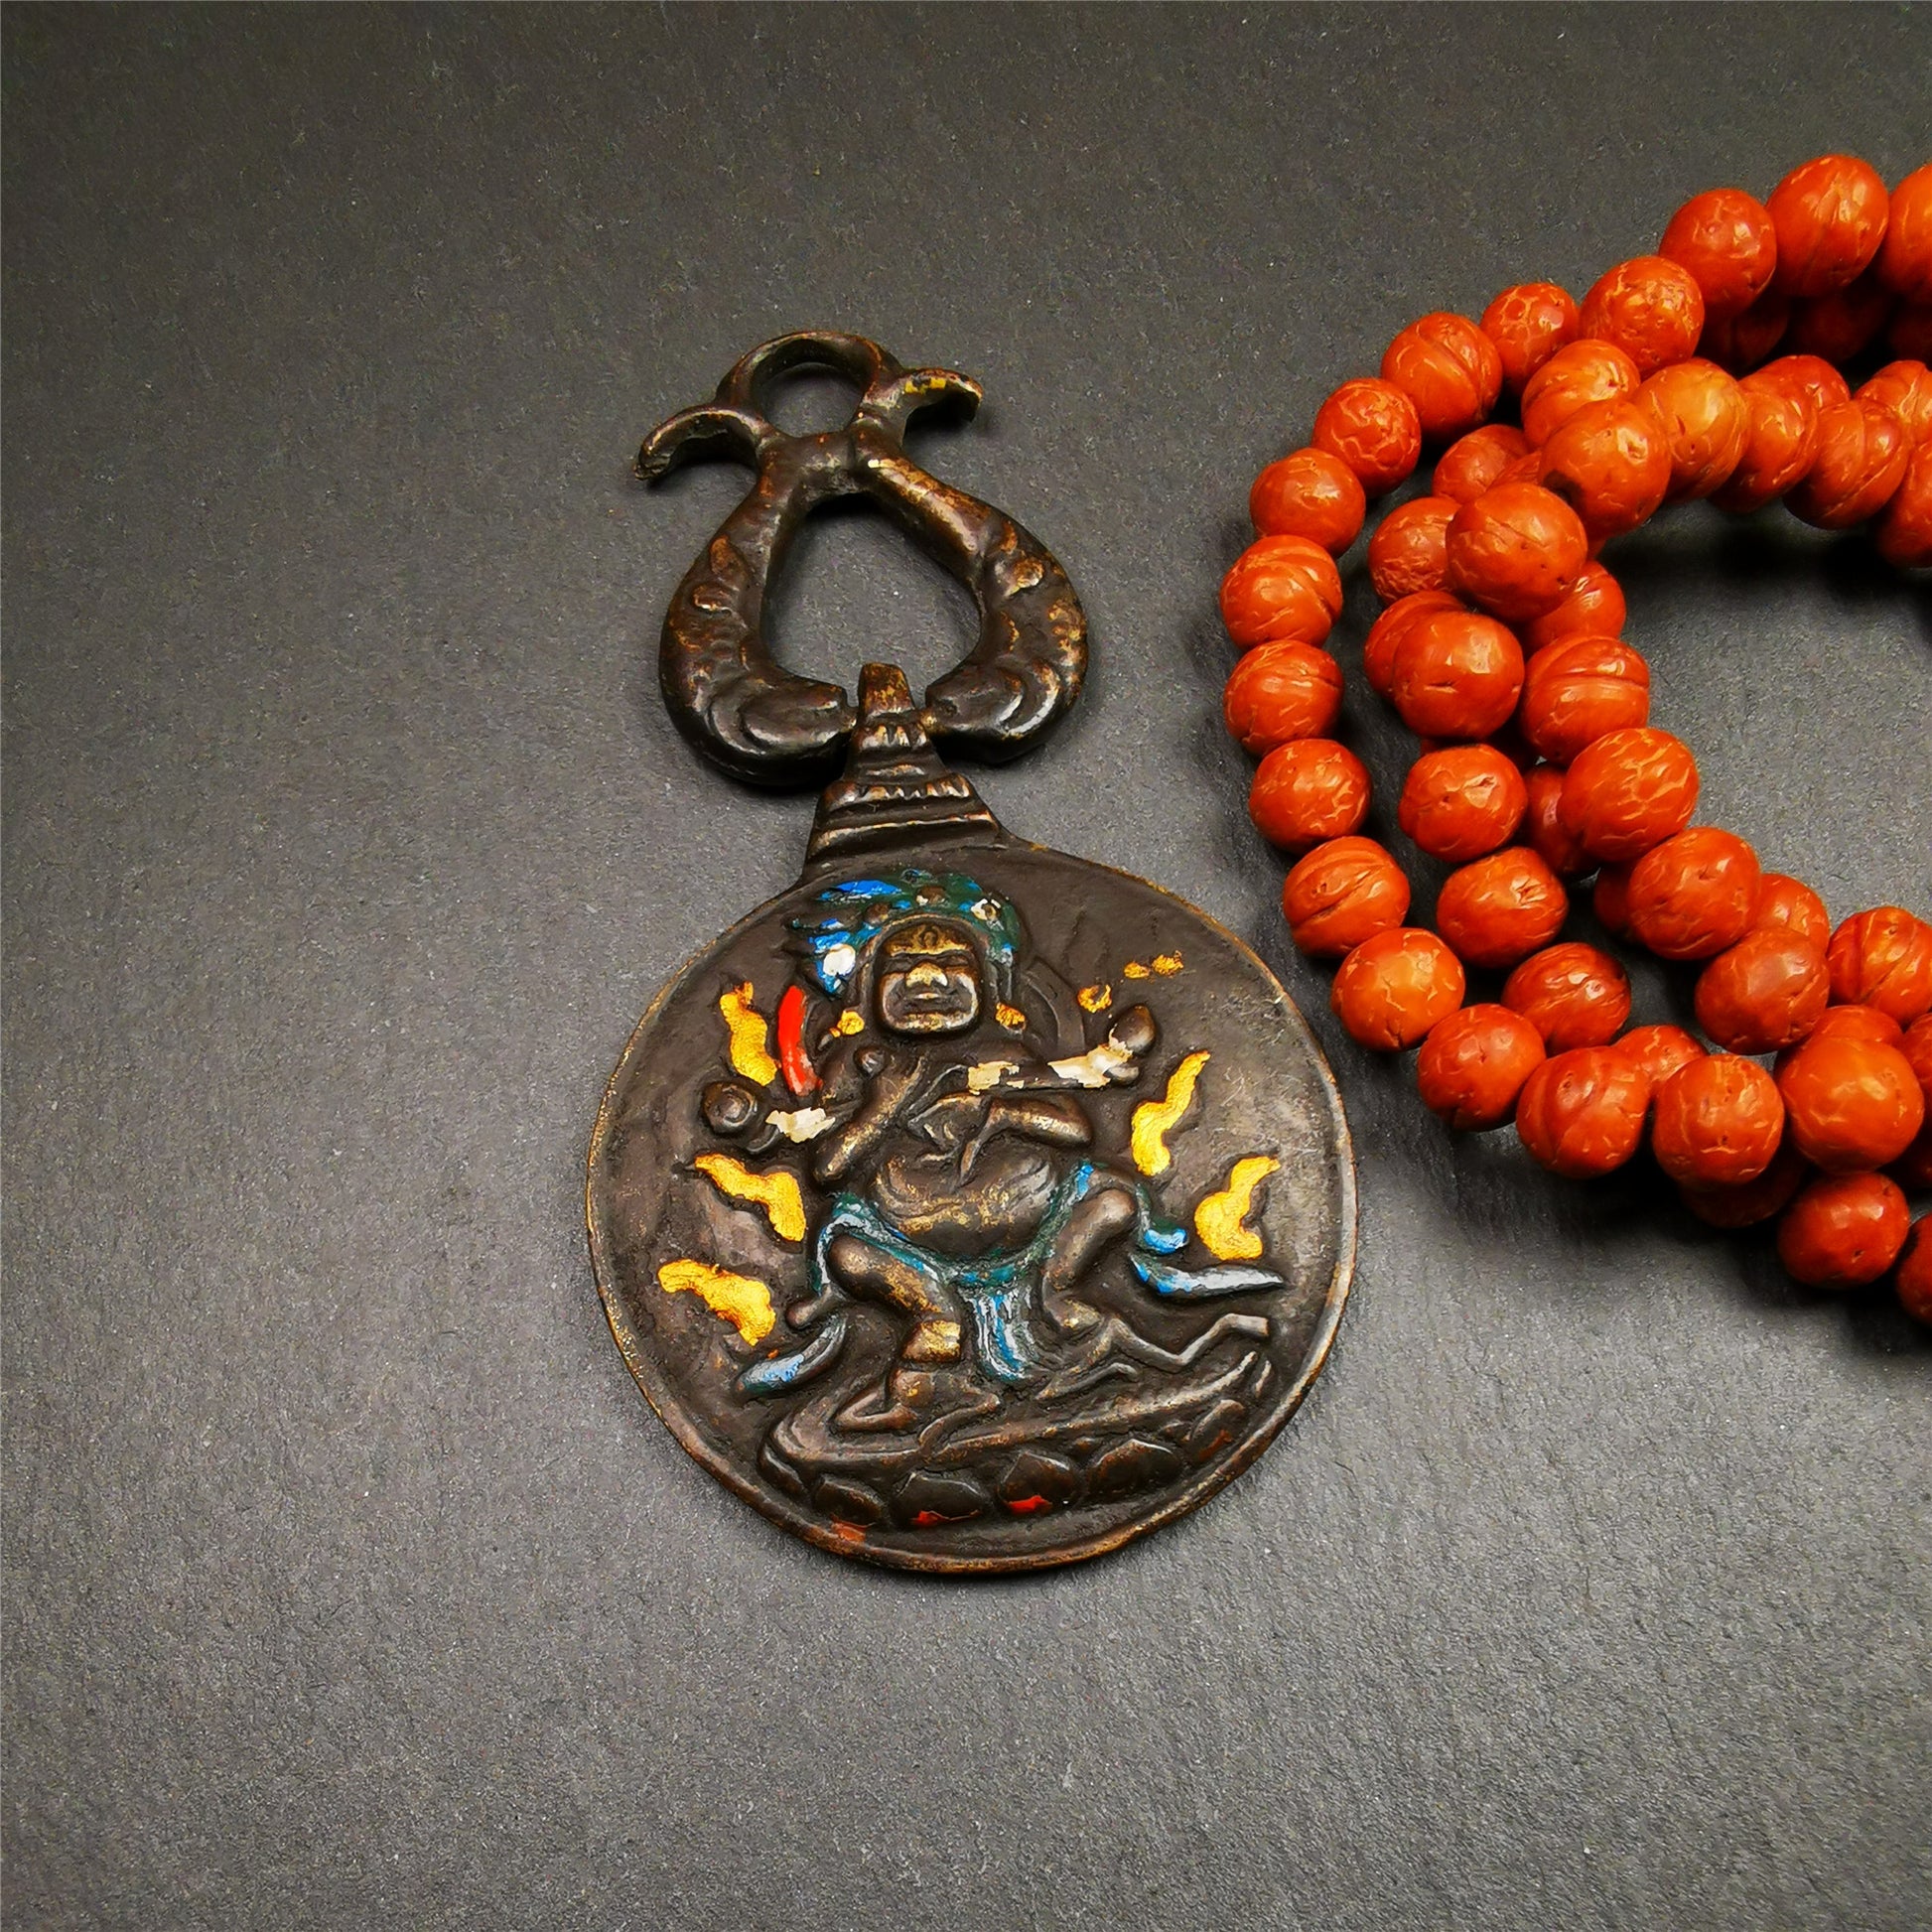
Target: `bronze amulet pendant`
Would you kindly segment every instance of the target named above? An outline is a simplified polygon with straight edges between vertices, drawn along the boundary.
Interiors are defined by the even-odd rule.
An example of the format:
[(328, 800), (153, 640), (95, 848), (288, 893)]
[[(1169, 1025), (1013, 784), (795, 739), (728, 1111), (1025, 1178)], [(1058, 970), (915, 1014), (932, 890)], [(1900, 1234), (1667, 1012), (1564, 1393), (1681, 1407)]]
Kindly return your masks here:
[[(647, 480), (702, 448), (752, 462), (758, 480), (677, 588), (661, 633), (660, 682), (673, 719), (703, 754), (754, 783), (832, 779), (821, 794), (800, 879), (703, 950), (651, 1002), (609, 1084), (592, 1142), (586, 1208), (597, 1280), (619, 1348), (655, 1412), (697, 1461), (776, 1523), (834, 1553), (918, 1571), (988, 1575), (1099, 1555), (1187, 1511), (1252, 1462), (1294, 1411), (1326, 1357), (1347, 1290), (1354, 1248), (1353, 1164), (1336, 1087), (1296, 1007), (1256, 954), (1205, 915), (1151, 883), (1013, 837), (940, 752), (1017, 757), (1076, 699), (1088, 655), (1084, 616), (1064, 571), (1022, 525), (911, 464), (901, 434), (921, 407), (978, 402), (978, 386), (948, 370), (908, 370), (864, 339), (811, 331), (762, 345), (732, 369), (714, 398), (654, 431), (637, 462)], [(782, 670), (759, 634), (764, 590), (798, 524), (818, 501), (864, 493), (971, 590), (982, 616), (980, 641), (916, 703), (897, 667), (867, 664), (857, 697)], [(758, 413), (761, 385), (801, 367), (832, 367), (864, 390), (849, 424), (792, 437)]]

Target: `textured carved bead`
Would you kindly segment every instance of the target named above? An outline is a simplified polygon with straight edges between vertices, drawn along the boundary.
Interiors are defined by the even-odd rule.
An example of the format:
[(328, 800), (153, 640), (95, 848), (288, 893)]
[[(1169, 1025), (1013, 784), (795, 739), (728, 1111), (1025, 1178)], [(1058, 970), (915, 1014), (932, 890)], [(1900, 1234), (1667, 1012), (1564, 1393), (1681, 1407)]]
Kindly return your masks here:
[(1458, 503), (1470, 501), (1497, 483), (1506, 468), (1529, 453), (1530, 445), (1520, 430), (1506, 425), (1490, 424), (1463, 435), (1449, 446), (1436, 465), (1431, 486), (1432, 494)]
[(1524, 387), (1521, 412), (1523, 429), (1531, 444), (1540, 447), (1563, 421), (1586, 405), (1635, 393), (1643, 375), (1629, 355), (1611, 343), (1582, 340), (1560, 349), (1547, 360)]
[(1570, 636), (1619, 636), (1627, 616), (1624, 597), (1618, 582), (1599, 561), (1587, 562), (1570, 593), (1555, 609), (1518, 626), (1525, 651), (1533, 654)]
[(1478, 739), (1495, 732), (1511, 717), (1521, 691), (1524, 669), (1520, 645), (1505, 623), (1456, 608), (1425, 614), (1398, 639), (1391, 668), (1390, 696), (1408, 727), (1422, 737), (1444, 739)]
[(1367, 556), (1371, 581), (1378, 596), (1387, 604), (1416, 593), (1445, 587), (1447, 531), (1458, 505), (1449, 498), (1426, 496), (1407, 501), (1385, 516), (1370, 539)]
[(1632, 1006), (1629, 980), (1618, 962), (1596, 947), (1574, 941), (1548, 946), (1530, 955), (1515, 967), (1504, 984), (1501, 1003), (1530, 1022), (1553, 1052), (1611, 1043), (1627, 1021)]
[(1687, 830), (1657, 845), (1633, 864), (1628, 886), (1626, 918), (1634, 936), (1662, 958), (1681, 960), (1711, 957), (1736, 942), (1750, 928), (1755, 908), (1761, 870), (1748, 843), (1722, 828), (1702, 827)]
[(1264, 757), (1251, 785), (1249, 807), (1252, 820), (1266, 838), (1285, 850), (1303, 851), (1321, 842), (1355, 832), (1365, 818), (1370, 798), (1370, 781), (1365, 766), (1348, 748), (1330, 739), (1303, 738), (1278, 746)]
[(1414, 1044), (1461, 1003), (1465, 982), (1461, 964), (1439, 936), (1421, 928), (1403, 927), (1383, 932), (1359, 944), (1341, 961), (1331, 991), (1331, 1007), (1350, 1035), (1362, 1045), (1381, 1050), (1395, 1050)]
[(1569, 914), (1569, 897), (1560, 879), (1531, 848), (1513, 846), (1461, 866), (1445, 881), (1437, 900), (1438, 929), (1460, 958), (1472, 965), (1495, 968), (1513, 965), (1553, 940)]
[(1905, 1026), (1932, 1008), (1932, 929), (1903, 907), (1883, 906), (1853, 914), (1834, 931), (1827, 950), (1833, 997), (1838, 1003), (1866, 1005)]
[(1421, 457), (1422, 431), (1414, 404), (1404, 392), (1391, 383), (1374, 378), (1354, 378), (1339, 385), (1317, 410), (1311, 441), (1339, 458), (1354, 472), (1368, 497), (1380, 496), (1407, 479)]
[(1794, 298), (1816, 297), (1851, 283), (1869, 264), (1879, 249), (1889, 214), (1889, 199), (1880, 176), (1865, 163), (1853, 157), (1833, 155), (1810, 160), (1786, 175), (1766, 201), (1778, 239), (1774, 286)]
[(1579, 636), (1555, 643), (1538, 652), (1527, 665), (1518, 722), (1528, 743), (1553, 764), (1567, 764), (1589, 744), (1611, 731), (1644, 725), (1648, 716), (1650, 683), (1648, 666), (1640, 653), (1614, 636)]
[(1696, 982), (1695, 1007), (1698, 1023), (1712, 1038), (1735, 1053), (1759, 1053), (1779, 1050), (1807, 1038), (1824, 1014), (1829, 998), (1829, 979), (1824, 954), (1816, 944), (1793, 929), (1761, 924), (1711, 960)]
[(1545, 487), (1530, 483), (1502, 483), (1455, 511), (1448, 530), (1448, 587), (1506, 622), (1528, 621), (1555, 609), (1569, 595), (1587, 560), (1588, 537), (1575, 511)]
[(1566, 418), (1543, 444), (1539, 480), (1576, 511), (1592, 545), (1641, 526), (1664, 502), (1673, 475), (1670, 435), (1656, 413), (1643, 403), (1641, 390), (1636, 397), (1620, 397), (1585, 406)]
[(1734, 316), (1750, 307), (1770, 285), (1778, 256), (1773, 219), (1762, 204), (1739, 189), (1722, 188), (1696, 195), (1677, 211), (1666, 228), (1657, 253), (1681, 265), (1696, 280), (1704, 301), (1707, 320)]
[(1498, 348), (1506, 389), (1517, 395), (1549, 358), (1576, 339), (1581, 322), (1575, 300), (1557, 284), (1531, 282), (1504, 289), (1492, 301), (1481, 318), (1480, 328)]
[(1816, 1035), (1781, 1062), (1776, 1074), (1796, 1146), (1807, 1159), (1830, 1173), (1854, 1173), (1882, 1167), (1903, 1153), (1924, 1123), (1925, 1099), (1908, 1060), (1898, 1047), (1843, 1035)]
[(1466, 743), (1426, 754), (1409, 770), (1397, 809), (1400, 827), (1426, 854), (1454, 863), (1466, 862), (1498, 849), (1514, 835), (1527, 807), (1526, 782), (1514, 763), (1492, 746)]
[(1366, 496), (1357, 476), (1341, 458), (1311, 445), (1296, 451), (1263, 469), (1251, 488), (1249, 502), (1251, 519), (1258, 535), (1298, 535), (1336, 555), (1347, 549), (1359, 534), (1366, 517)]
[(1581, 309), (1582, 336), (1607, 342), (1624, 350), (1644, 376), (1693, 354), (1705, 323), (1705, 306), (1700, 286), (1688, 270), (1664, 256), (1640, 256), (1613, 266), (1591, 287)]
[(1324, 649), (1304, 643), (1286, 642), (1262, 645), (1243, 654), (1228, 677), (1224, 692), (1224, 718), (1229, 732), (1250, 754), (1258, 756), (1292, 740), (1324, 736), (1338, 714), (1343, 692), (1341, 667)]
[(1651, 1136), (1652, 1150), (1666, 1174), (1684, 1186), (1703, 1187), (1738, 1185), (1756, 1178), (1768, 1168), (1778, 1149), (1784, 1126), (1784, 1107), (1772, 1077), (1754, 1061), (1732, 1053), (1699, 1055), (1655, 1088)]
[(1370, 937), (1401, 924), (1412, 900), (1410, 882), (1398, 863), (1379, 843), (1365, 837), (1342, 836), (1311, 849), (1288, 873), (1283, 890), (1283, 910), (1297, 948), (1312, 956), (1341, 957)]
[(1777, 1230), (1777, 1252), (1788, 1275), (1805, 1286), (1841, 1290), (1864, 1285), (1880, 1278), (1898, 1257), (1910, 1224), (1905, 1196), (1895, 1182), (1877, 1173), (1827, 1175), (1806, 1184), (1783, 1212)]
[(1549, 1171), (1579, 1179), (1605, 1173), (1629, 1161), (1640, 1144), (1650, 1093), (1648, 1079), (1635, 1061), (1614, 1046), (1583, 1047), (1555, 1055), (1533, 1070), (1518, 1098), (1516, 1120), (1519, 1137), (1532, 1156)]
[(1453, 439), (1482, 423), (1498, 401), (1503, 379), (1502, 359), (1496, 345), (1467, 318), (1445, 311), (1424, 316), (1397, 335), (1382, 357), (1381, 376), (1404, 391), (1414, 403), (1424, 437), (1437, 440)]
[(1654, 845), (1684, 829), (1695, 807), (1699, 784), (1696, 763), (1687, 748), (1671, 734), (1649, 727), (1613, 731), (1594, 741), (1576, 757), (1567, 772), (1559, 809), (1562, 823), (1595, 858), (1614, 863), (1638, 859)]
[(1230, 568), (1220, 588), (1220, 608), (1231, 640), (1243, 650), (1267, 642), (1288, 641), (1320, 644), (1328, 634), (1343, 603), (1340, 578), (1332, 557), (1319, 545), (1302, 537), (1279, 535), (1259, 537)]
[(1401, 924), (1412, 900), (1410, 882), (1395, 859), (1379, 843), (1365, 837), (1341, 836), (1310, 850), (1288, 873), (1283, 890), (1283, 910), (1297, 948), (1312, 956), (1341, 957), (1370, 937)]
[(1505, 1007), (1483, 1004), (1460, 1009), (1439, 1022), (1424, 1039), (1417, 1062), (1418, 1087), (1425, 1104), (1450, 1127), (1460, 1131), (1480, 1131), (1502, 1125), (1512, 1117), (1519, 1092), (1546, 1052), (1541, 1036), (1529, 1023)]

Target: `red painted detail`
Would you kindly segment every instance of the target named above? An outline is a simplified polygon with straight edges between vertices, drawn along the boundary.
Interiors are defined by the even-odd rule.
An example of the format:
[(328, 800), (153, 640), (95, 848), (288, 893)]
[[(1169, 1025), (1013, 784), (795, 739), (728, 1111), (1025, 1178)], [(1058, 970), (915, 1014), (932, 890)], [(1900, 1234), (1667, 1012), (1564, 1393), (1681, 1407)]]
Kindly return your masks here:
[(776, 1015), (776, 1034), (780, 1066), (787, 1086), (794, 1097), (802, 1098), (816, 1090), (820, 1083), (803, 1041), (803, 1024), (806, 1006), (806, 996), (803, 988), (795, 982), (787, 987), (780, 1000)]
[(1026, 1514), (1037, 1512), (1052, 1507), (1050, 1499), (1040, 1493), (1024, 1497), (1008, 1499), (1007, 1505), (1013, 1512)]
[(928, 1528), (940, 1525), (952, 1519), (941, 1512), (928, 1509), (917, 1512), (912, 1519), (915, 1526), (921, 1528)]

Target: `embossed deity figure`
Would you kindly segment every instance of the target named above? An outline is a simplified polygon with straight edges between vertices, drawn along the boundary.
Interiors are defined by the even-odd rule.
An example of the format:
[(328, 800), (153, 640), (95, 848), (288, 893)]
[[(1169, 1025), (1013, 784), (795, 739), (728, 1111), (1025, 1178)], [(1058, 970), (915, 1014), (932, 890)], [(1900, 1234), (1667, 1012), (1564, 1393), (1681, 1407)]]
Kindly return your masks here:
[[(775, 1394), (812, 1380), (839, 1356), (855, 1300), (886, 1308), (900, 1323), (897, 1359), (886, 1377), (840, 1408), (842, 1430), (889, 1431), (999, 1408), (1003, 1390), (1055, 1400), (1110, 1375), (1184, 1366), (1210, 1336), (1179, 1354), (1161, 1347), (1082, 1293), (1108, 1250), (1123, 1246), (1141, 1282), (1161, 1297), (1218, 1297), (1281, 1284), (1277, 1274), (1239, 1265), (1187, 1271), (1164, 1259), (1186, 1245), (1186, 1229), (1163, 1218), (1142, 1176), (1100, 1148), (1083, 1091), (1136, 1082), (1159, 1030), (1145, 1005), (1118, 1012), (1098, 1045), (1056, 1060), (1035, 1049), (1016, 977), (1022, 934), (1016, 910), (965, 876), (909, 868), (829, 888), (793, 926), (803, 971), (778, 1004), (778, 1048), (790, 1088), (812, 1106), (769, 1116), (756, 1144), (786, 1138), (807, 1145), (810, 1178), (830, 1204), (811, 1233), (812, 1296), (788, 1311), (794, 1329), (820, 1331), (801, 1351), (755, 1362), (742, 1379), (749, 1394)], [(722, 1132), (753, 1121), (711, 1088), (706, 1114)], [(1267, 1330), (1259, 1317), (1225, 1316), (1209, 1336)]]

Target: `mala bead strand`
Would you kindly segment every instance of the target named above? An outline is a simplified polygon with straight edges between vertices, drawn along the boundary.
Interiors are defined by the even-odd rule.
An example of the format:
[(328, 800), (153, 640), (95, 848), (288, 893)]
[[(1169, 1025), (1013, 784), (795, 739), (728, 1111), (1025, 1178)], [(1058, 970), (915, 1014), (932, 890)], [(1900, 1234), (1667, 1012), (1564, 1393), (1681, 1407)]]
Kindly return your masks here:
[[(1337, 962), (1331, 1004), (1350, 1037), (1378, 1051), (1414, 1048), (1422, 1101), (1455, 1131), (1515, 1129), (1542, 1166), (1577, 1178), (1611, 1173), (1647, 1142), (1691, 1213), (1719, 1228), (1776, 1222), (1779, 1258), (1800, 1283), (1841, 1290), (1892, 1276), (1907, 1311), (1932, 1322), (1932, 1216), (1911, 1227), (1904, 1190), (1932, 1185), (1932, 927), (1901, 906), (1873, 907), (1831, 926), (1822, 899), (1723, 827), (1693, 825), (1700, 775), (1690, 748), (1650, 722), (1650, 666), (1622, 636), (1626, 604), (1596, 551), (1671, 503), (1701, 498), (1741, 514), (1778, 502), (1825, 530), (1867, 526), (1881, 555), (1907, 569), (1932, 561), (1932, 163), (1890, 190), (1858, 158), (1827, 155), (1793, 170), (1762, 203), (1736, 187), (1707, 191), (1677, 209), (1652, 253), (1615, 264), (1578, 301), (1554, 283), (1506, 288), (1476, 320), (1435, 311), (1395, 336), (1376, 374), (1345, 380), (1319, 405), (1308, 444), (1264, 468), (1249, 496), (1256, 540), (1227, 574), (1221, 608), (1240, 657), (1224, 695), (1229, 733), (1261, 759), (1250, 800), (1257, 827), (1296, 858), (1283, 885), (1283, 912), (1299, 949)], [(1385, 607), (1362, 646), (1365, 678), (1423, 741), (1394, 815), (1418, 850), (1452, 867), (1437, 896), (1437, 933), (1409, 923), (1412, 882), (1393, 852), (1364, 835), (1370, 778), (1333, 733), (1344, 693), (1327, 641), (1343, 601), (1335, 560), (1362, 534), (1369, 504), (1414, 475), (1427, 445), (1439, 451), (1427, 490), (1384, 516), (1368, 541), (1368, 576)], [(1677, 1025), (1630, 1026), (1629, 978), (1601, 948), (1559, 937), (1577, 891), (1611, 934), (1695, 969), (1695, 1018), (1716, 1051)], [(1508, 972), (1499, 1000), (1465, 1006), (1465, 967)], [(1840, 368), (1883, 341), (1895, 357), (1853, 390)]]

